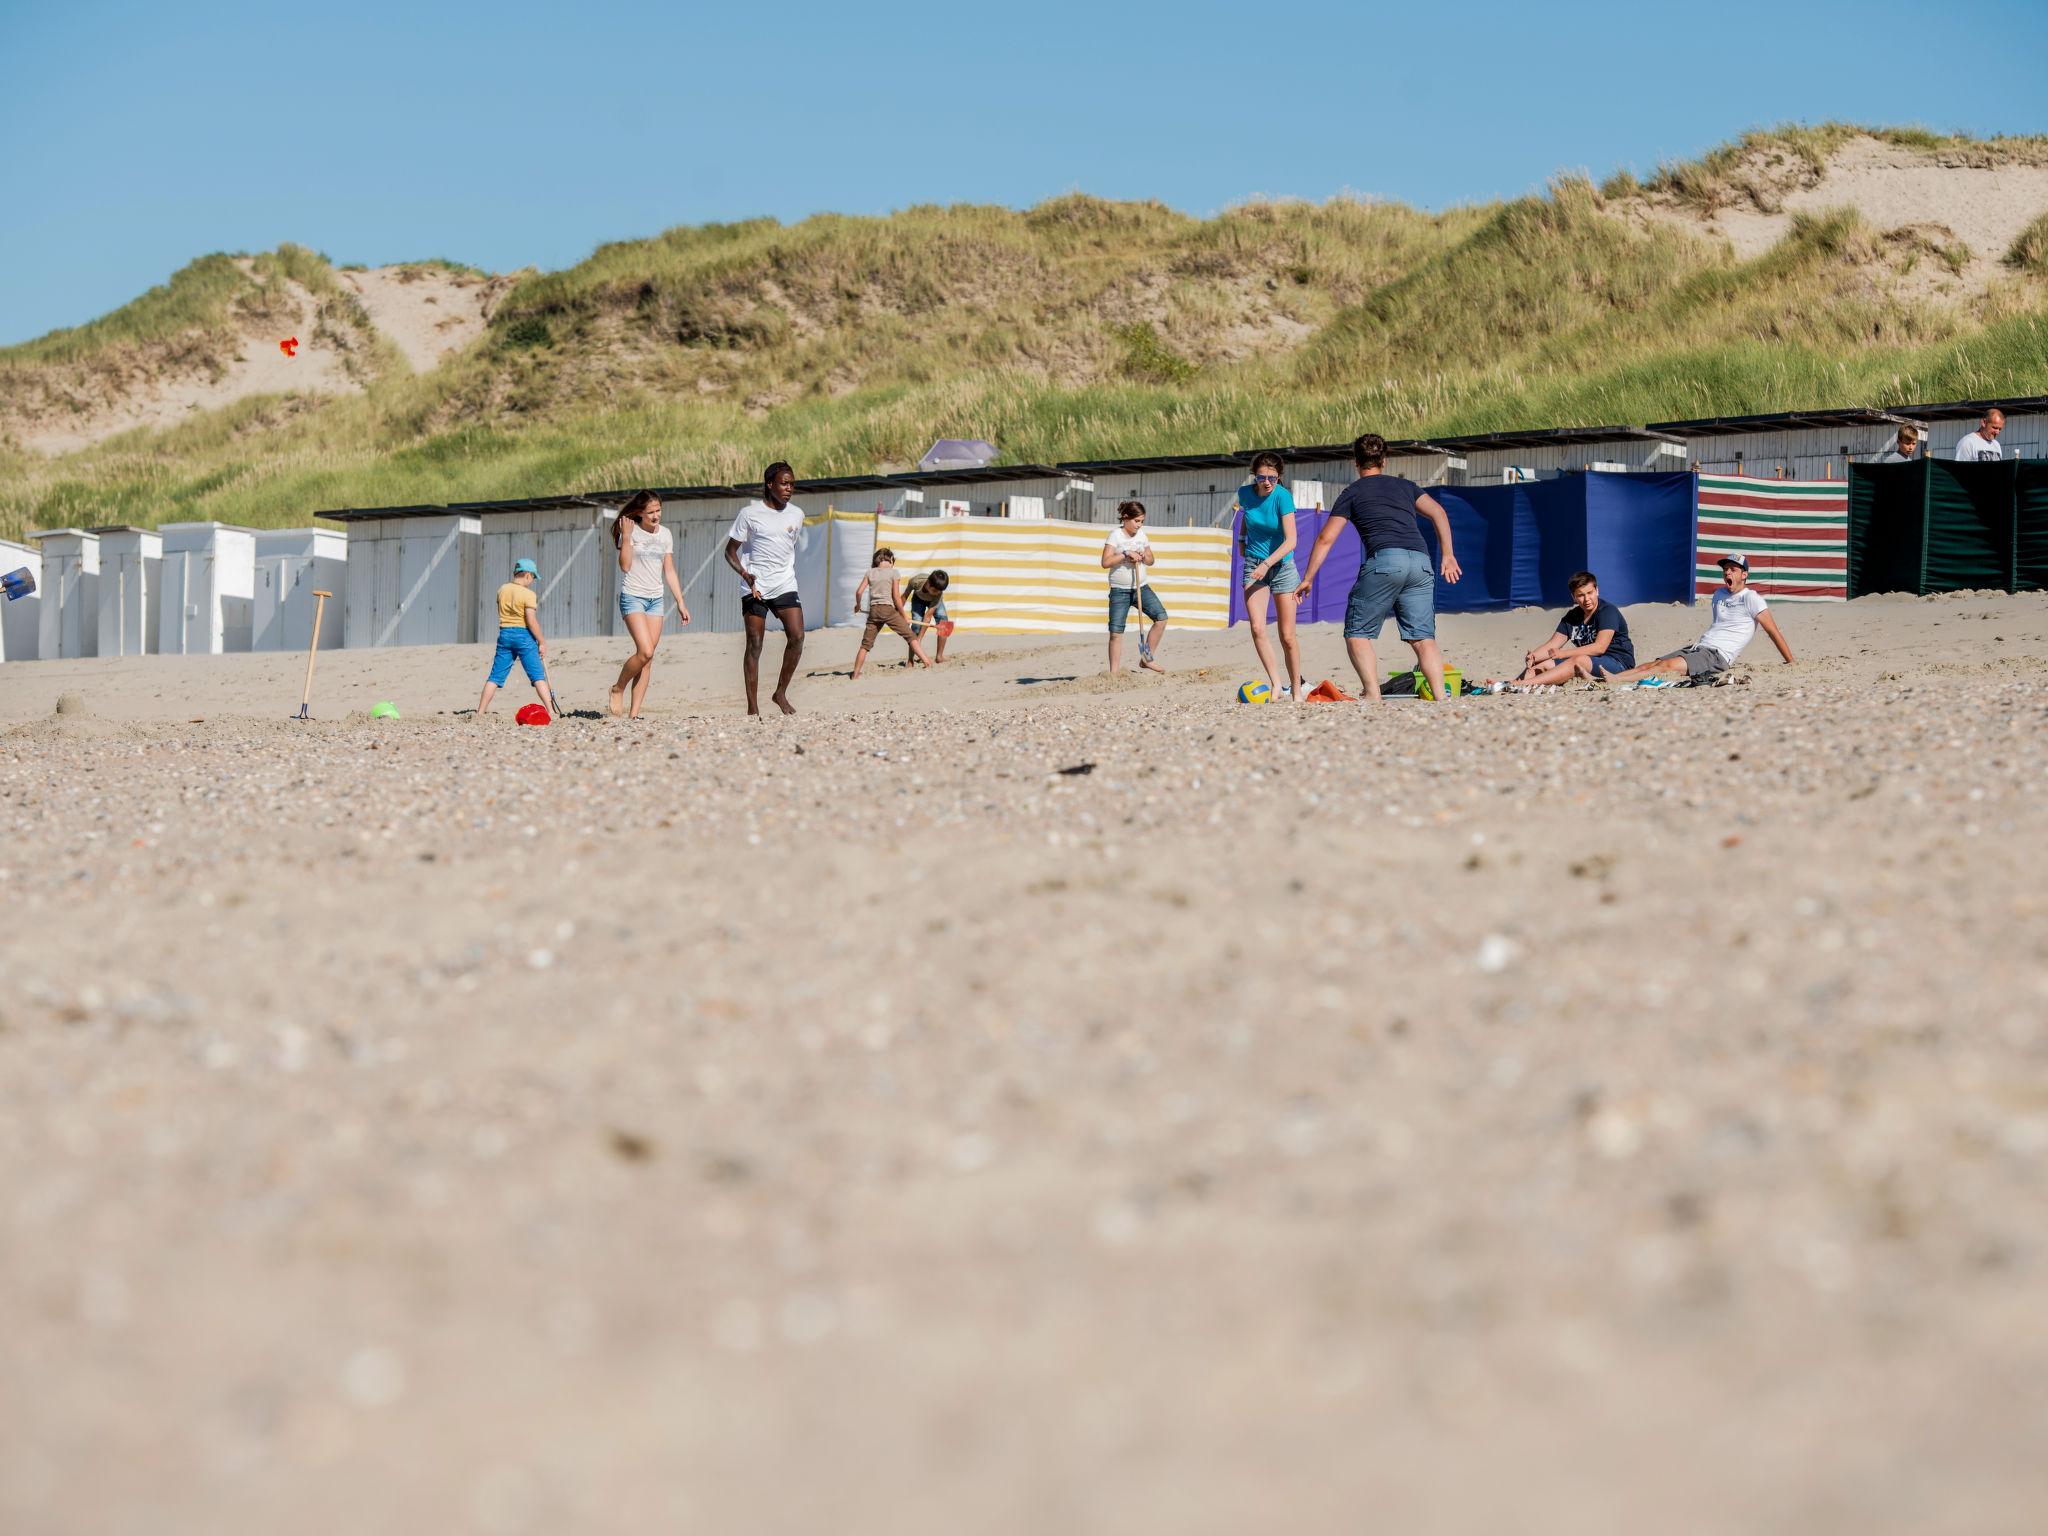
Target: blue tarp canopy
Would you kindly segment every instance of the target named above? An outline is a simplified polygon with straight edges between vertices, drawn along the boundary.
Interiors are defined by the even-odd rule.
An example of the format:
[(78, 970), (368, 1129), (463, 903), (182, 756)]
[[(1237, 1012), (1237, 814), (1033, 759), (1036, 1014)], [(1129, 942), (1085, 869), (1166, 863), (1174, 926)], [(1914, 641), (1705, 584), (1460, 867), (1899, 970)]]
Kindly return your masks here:
[[(1617, 604), (1694, 601), (1698, 485), (1693, 473), (1573, 472), (1554, 480), (1497, 486), (1427, 488), (1448, 516), (1463, 575), (1456, 587), (1437, 581), (1436, 604), (1439, 613), (1498, 611), (1516, 606), (1567, 606), (1569, 576), (1583, 568), (1598, 575), (1603, 598)], [(1360, 558), (1357, 536), (1341, 532), (1299, 622), (1341, 621)], [(1298, 568), (1328, 516), (1322, 512), (1297, 514)], [(1234, 589), (1232, 623), (1244, 618), (1241, 568)], [(1431, 523), (1418, 519), (1434, 561), (1437, 543)]]

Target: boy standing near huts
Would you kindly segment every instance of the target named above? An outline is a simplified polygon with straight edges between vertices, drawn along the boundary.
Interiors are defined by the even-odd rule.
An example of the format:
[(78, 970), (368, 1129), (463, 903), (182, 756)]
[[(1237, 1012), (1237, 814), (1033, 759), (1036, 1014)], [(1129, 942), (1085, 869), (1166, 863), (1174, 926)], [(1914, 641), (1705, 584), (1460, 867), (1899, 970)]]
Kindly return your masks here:
[(1150, 626), (1140, 637), (1140, 666), (1155, 672), (1165, 673), (1156, 656), (1168, 623), (1168, 612), (1152, 587), (1144, 582), (1144, 571), (1155, 564), (1155, 555), (1144, 530), (1148, 514), (1142, 502), (1129, 499), (1118, 504), (1119, 527), (1107, 537), (1099, 562), (1108, 573), (1108, 671), (1120, 673), (1123, 638), (1131, 609), (1136, 606)]
[(777, 686), (771, 697), (784, 714), (797, 713), (787, 693), (803, 651), (805, 630), (794, 562), (804, 521), (801, 511), (790, 504), (794, 491), (793, 469), (779, 460), (765, 470), (762, 497), (742, 508), (731, 526), (725, 548), (726, 561), (748, 587), (741, 605), (746, 638), (743, 656), (743, 677), (749, 716), (758, 715), (758, 673), (769, 615), (777, 616), (786, 633)]
[(497, 599), (500, 628), (492, 665), (477, 708), (477, 715), (487, 712), (499, 688), (507, 679), (516, 658), (551, 717), (558, 713), (545, 671), (546, 643), (538, 620), (537, 564), (529, 558), (515, 561), (513, 578), (498, 589)]
[(1673, 686), (1680, 678), (1711, 678), (1731, 668), (1760, 626), (1769, 635), (1786, 665), (1794, 664), (1793, 656), (1762, 595), (1748, 588), (1749, 565), (1745, 554), (1727, 554), (1718, 561), (1725, 587), (1712, 595), (1712, 622), (1699, 641), (1653, 661), (1606, 677), (1596, 674), (1594, 680), (1624, 683), (1647, 679), (1652, 686)]

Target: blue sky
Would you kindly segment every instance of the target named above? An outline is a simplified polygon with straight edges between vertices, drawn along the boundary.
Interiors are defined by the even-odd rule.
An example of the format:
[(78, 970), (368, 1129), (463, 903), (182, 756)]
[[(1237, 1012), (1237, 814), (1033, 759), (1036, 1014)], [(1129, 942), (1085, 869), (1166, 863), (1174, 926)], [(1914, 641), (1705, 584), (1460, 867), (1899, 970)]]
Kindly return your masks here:
[(1985, 133), (2048, 131), (2048, 4), (1727, 3), (1667, 10), (1637, 3), (1152, 5), (1042, 3), (1011, 6), (625, 3), (283, 7), (203, 0), (181, 7), (74, 0), (0, 0), (0, 344), (103, 314), (207, 251), (267, 249), (286, 239), (369, 265), (439, 255), (498, 270), (573, 265), (599, 244), (685, 223), (964, 201), (1025, 205), (1073, 189), (1206, 213), (1253, 195), (1373, 194), (1431, 207), (1521, 194), (1561, 169), (1651, 168), (1764, 124), (1833, 118)]

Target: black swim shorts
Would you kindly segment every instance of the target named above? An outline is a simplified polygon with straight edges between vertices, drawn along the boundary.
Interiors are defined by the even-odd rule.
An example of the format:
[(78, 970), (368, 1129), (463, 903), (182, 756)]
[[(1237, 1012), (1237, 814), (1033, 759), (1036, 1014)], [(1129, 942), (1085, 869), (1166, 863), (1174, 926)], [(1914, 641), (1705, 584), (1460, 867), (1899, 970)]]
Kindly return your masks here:
[(765, 618), (772, 614), (794, 607), (801, 611), (800, 593), (792, 590), (757, 600), (750, 591), (742, 596), (742, 612), (744, 616)]

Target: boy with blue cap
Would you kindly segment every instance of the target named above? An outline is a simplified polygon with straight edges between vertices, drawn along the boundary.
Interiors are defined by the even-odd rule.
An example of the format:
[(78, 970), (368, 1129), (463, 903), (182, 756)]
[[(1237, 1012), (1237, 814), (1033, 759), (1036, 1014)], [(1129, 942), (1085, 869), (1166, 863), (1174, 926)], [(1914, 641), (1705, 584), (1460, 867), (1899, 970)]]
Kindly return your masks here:
[(478, 716), (486, 712), (501, 685), (508, 679), (513, 662), (516, 658), (551, 716), (558, 713), (545, 672), (546, 643), (538, 620), (537, 565), (533, 560), (521, 558), (515, 562), (513, 578), (498, 589), (497, 600), (500, 627), (493, 663), (477, 709)]

